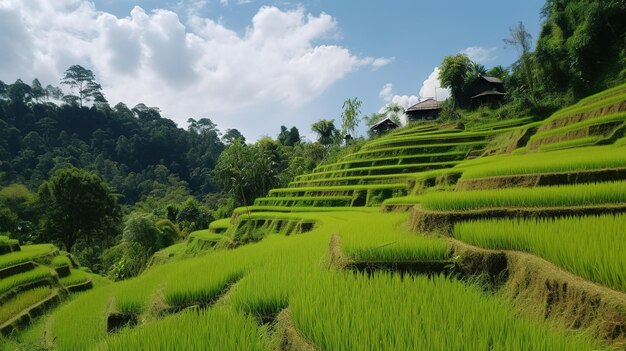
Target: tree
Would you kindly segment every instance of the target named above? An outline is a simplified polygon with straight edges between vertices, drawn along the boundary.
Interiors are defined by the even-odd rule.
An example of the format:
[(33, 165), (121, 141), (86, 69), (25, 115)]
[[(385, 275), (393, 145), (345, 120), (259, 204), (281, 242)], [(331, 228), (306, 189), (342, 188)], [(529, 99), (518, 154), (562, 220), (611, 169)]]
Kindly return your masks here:
[(301, 141), (299, 131), (295, 126), (288, 130), (286, 126), (281, 126), (281, 131), (278, 136), (277, 139), (282, 145), (289, 146), (293, 146)]
[(55, 87), (50, 84), (46, 86), (45, 91), (45, 98), (48, 99), (62, 100), (63, 96), (63, 92), (60, 87)]
[(531, 99), (534, 100), (535, 87), (533, 75), (532, 60), (530, 56), (530, 52), (532, 43), (531, 41), (532, 37), (526, 30), (522, 22), (519, 22), (518, 26), (510, 29), (510, 33), (511, 37), (503, 40), (506, 45), (514, 46), (517, 48), (521, 58), (519, 59), (521, 66)]
[(355, 130), (359, 123), (359, 119), (360, 109), (362, 102), (356, 97), (352, 99), (346, 99), (342, 106), (343, 110), (341, 115), (342, 119), (342, 134), (346, 135), (348, 132), (352, 132), (349, 134), (355, 134)]
[(244, 145), (246, 140), (244, 136), (236, 129), (227, 129), (222, 137), (222, 142), (223, 140), (224, 144), (229, 145), (233, 142), (237, 140)]
[(118, 234), (121, 221), (121, 211), (114, 195), (100, 177), (88, 171), (75, 168), (67, 168), (59, 170), (47, 181), (38, 188), (38, 202), (43, 211), (42, 232), (43, 240), (62, 243), (66, 251), (71, 251), (79, 239), (88, 243), (93, 242), (107, 242)]
[(76, 89), (78, 94), (77, 96), (79, 104), (79, 106), (83, 107), (83, 102), (87, 102), (92, 100), (96, 102), (107, 102), (103, 95), (101, 85), (96, 82), (95, 76), (92, 71), (85, 68), (79, 65), (72, 65), (65, 71), (63, 79), (61, 80), (61, 84), (67, 85), (72, 89)]
[(464, 54), (458, 54), (456, 55), (444, 57), (440, 70), (439, 77), (442, 87), (450, 89), (452, 97), (455, 103), (462, 102), (463, 98), (463, 94), (467, 85), (469, 74), (472, 68), (472, 61)]
[(337, 138), (338, 131), (334, 124), (334, 120), (326, 120), (322, 119), (314, 123), (311, 127), (312, 131), (318, 134), (318, 142), (323, 145), (326, 146), (333, 144)]
[(31, 85), (31, 95), (34, 100), (38, 101), (42, 99), (46, 94), (44, 89), (41, 84), (39, 80), (35, 78), (32, 82)]
[(404, 114), (405, 111), (404, 108), (399, 105), (395, 103), (389, 103), (383, 110), (383, 112), (384, 116), (388, 117), (399, 126), (401, 125), (401, 118)]

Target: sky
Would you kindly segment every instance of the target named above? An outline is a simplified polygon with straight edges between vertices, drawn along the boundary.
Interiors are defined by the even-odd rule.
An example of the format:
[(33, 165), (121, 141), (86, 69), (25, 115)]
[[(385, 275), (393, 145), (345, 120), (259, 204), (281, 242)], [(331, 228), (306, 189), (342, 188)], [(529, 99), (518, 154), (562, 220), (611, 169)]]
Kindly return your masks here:
[(182, 128), (187, 128), (187, 118), (210, 118), (222, 132), (235, 127), (250, 141), (266, 136), (276, 137), (282, 125), (295, 126), (310, 140), (316, 139), (309, 127), (318, 119), (333, 119), (339, 127), (343, 100), (357, 96), (362, 102), (362, 115), (380, 111), (387, 103), (397, 103), (406, 108), (423, 98), (434, 97), (444, 100), (449, 94), (438, 82), (438, 67), (444, 56), (461, 52), (488, 68), (496, 65), (511, 66), (519, 55), (515, 48), (504, 46), (503, 39), (509, 36), (509, 29), (522, 21), (535, 41), (541, 26), (540, 10), (546, 0), (442, 0), (436, 1), (404, 0), (400, 1), (314, 0), (300, 2), (243, 0), (0, 0), (0, 80), (10, 84), (19, 78), (28, 83), (37, 77), (43, 85), (58, 85), (65, 69), (76, 63), (93, 71), (111, 105), (122, 102), (131, 107), (139, 103), (160, 108), (164, 116), (173, 120)]

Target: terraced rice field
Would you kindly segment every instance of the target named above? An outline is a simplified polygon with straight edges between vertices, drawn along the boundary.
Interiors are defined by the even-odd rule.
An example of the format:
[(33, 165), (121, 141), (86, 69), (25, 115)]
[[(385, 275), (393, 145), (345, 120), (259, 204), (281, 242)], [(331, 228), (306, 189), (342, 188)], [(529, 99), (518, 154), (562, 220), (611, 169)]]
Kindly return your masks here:
[[(626, 165), (626, 150), (611, 123), (622, 123), (623, 113), (614, 107), (624, 102), (625, 85), (590, 97), (539, 122), (527, 117), (476, 126), (425, 124), (405, 127), (365, 144), (359, 151), (295, 179), (287, 188), (274, 189), (251, 206), (236, 209), (231, 218), (214, 221), (206, 231), (192, 233), (186, 242), (157, 253), (163, 259), (136, 278), (106, 285), (75, 297), (50, 313), (34, 331), (16, 336), (19, 340), (34, 341), (48, 334), (48, 346), (60, 350), (192, 349), (257, 350), (363, 350), (578, 350), (623, 349), (626, 338), (626, 275), (625, 252), (626, 215), (610, 212), (626, 205), (626, 183), (618, 174)], [(434, 214), (495, 209), (506, 210), (501, 217), (451, 221), (452, 232), (443, 234), (412, 231), (417, 212), (425, 209)], [(557, 184), (511, 186), (458, 191), (462, 182), (512, 176), (525, 177), (566, 173)], [(582, 172), (607, 170), (619, 176), (598, 181)], [(401, 204), (405, 212), (381, 213), (379, 204)], [(108, 316), (127, 317), (126, 324), (110, 327)], [(547, 216), (548, 210), (573, 209), (573, 215)], [(526, 209), (536, 209), (532, 217), (512, 218)], [(603, 209), (601, 217), (584, 213), (590, 207)], [(448, 265), (444, 270), (426, 271), (435, 262)], [(407, 263), (408, 270), (394, 272), (393, 264)], [(359, 270), (359, 264), (370, 264), (367, 270)], [(412, 271), (410, 264), (426, 267)]]

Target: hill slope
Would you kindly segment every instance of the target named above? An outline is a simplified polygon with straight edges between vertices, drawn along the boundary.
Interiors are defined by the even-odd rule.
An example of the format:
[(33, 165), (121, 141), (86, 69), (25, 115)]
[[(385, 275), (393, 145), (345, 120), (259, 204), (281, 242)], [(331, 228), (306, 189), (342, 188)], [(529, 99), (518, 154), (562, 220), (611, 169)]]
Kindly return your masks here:
[(64, 304), (29, 331), (16, 334), (3, 345), (10, 349), (17, 343), (40, 343), (61, 350), (108, 349), (292, 349), (296, 350), (379, 349), (458, 350), (503, 349), (589, 350), (612, 346), (623, 348), (626, 337), (626, 269), (623, 258), (626, 221), (626, 150), (623, 134), (625, 102), (621, 86), (590, 97), (540, 122), (517, 119), (469, 130), (453, 125), (427, 124), (407, 127), (367, 143), (360, 151), (295, 179), (287, 188), (274, 189), (253, 206), (236, 209), (231, 218), (212, 223), (208, 231), (193, 233), (186, 244), (175, 245), (155, 255), (152, 267), (137, 278), (97, 288)]

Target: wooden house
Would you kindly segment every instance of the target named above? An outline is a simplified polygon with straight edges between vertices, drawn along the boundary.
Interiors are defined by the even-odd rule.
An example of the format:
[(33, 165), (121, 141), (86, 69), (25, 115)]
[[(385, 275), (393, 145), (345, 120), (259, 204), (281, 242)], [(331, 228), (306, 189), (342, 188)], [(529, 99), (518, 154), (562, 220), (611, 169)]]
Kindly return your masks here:
[(423, 100), (412, 106), (408, 108), (405, 112), (409, 121), (409, 122), (420, 121), (427, 121), (436, 119), (439, 115), (441, 107), (439, 102), (432, 98), (427, 99)]
[(381, 135), (399, 127), (399, 125), (388, 117), (386, 117), (380, 121), (370, 127), (370, 130), (374, 132), (379, 135)]
[(471, 91), (471, 100), (472, 104), (477, 106), (482, 105), (496, 105), (500, 104), (506, 95), (503, 83), (498, 77), (480, 76), (473, 85)]

